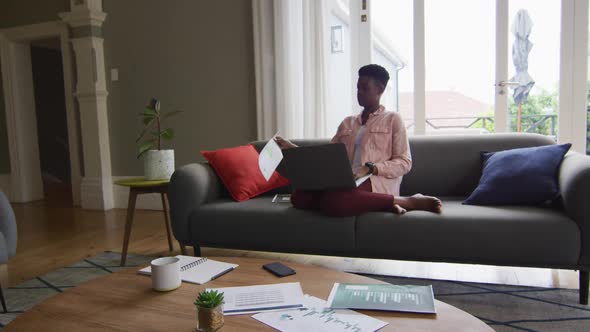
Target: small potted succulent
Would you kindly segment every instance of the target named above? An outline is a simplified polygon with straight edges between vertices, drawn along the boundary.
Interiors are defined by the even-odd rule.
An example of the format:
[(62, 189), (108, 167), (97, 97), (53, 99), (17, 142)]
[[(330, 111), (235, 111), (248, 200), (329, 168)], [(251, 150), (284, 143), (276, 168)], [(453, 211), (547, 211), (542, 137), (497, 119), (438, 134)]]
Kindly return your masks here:
[(143, 157), (144, 161), (144, 175), (147, 180), (152, 180), (169, 179), (174, 170), (174, 150), (170, 149), (162, 149), (162, 140), (170, 140), (174, 138), (174, 132), (172, 128), (162, 128), (162, 121), (183, 111), (175, 111), (166, 113), (160, 112), (160, 100), (153, 98), (140, 114), (144, 127), (135, 142), (138, 143), (149, 133), (150, 138), (140, 144), (137, 157), (139, 158)]
[(193, 302), (197, 310), (197, 331), (206, 332), (216, 331), (224, 325), (223, 307), (224, 299), (224, 294), (215, 290), (206, 290), (199, 293), (197, 299)]

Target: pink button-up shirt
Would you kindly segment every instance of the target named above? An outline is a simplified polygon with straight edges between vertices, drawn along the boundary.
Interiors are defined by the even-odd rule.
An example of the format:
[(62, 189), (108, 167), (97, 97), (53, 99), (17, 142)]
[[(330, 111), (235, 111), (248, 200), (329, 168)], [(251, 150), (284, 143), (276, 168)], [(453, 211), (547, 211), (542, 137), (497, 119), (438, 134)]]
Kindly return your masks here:
[[(377, 169), (377, 174), (371, 177), (372, 192), (383, 193), (398, 196), (403, 175), (407, 174), (410, 170), (412, 165), (412, 160), (405, 125), (398, 112), (386, 112), (382, 105), (378, 110), (371, 114), (366, 122), (361, 144), (361, 163), (373, 162)], [(354, 157), (355, 139), (362, 124), (361, 114), (350, 116), (344, 119), (339, 126), (336, 134), (332, 139), (332, 143), (344, 143), (351, 163)]]

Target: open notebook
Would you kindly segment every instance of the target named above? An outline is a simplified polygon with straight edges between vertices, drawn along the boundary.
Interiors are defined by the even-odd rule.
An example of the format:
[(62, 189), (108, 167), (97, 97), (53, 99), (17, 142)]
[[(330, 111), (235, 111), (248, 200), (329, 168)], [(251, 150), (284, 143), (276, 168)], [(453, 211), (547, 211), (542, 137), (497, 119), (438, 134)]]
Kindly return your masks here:
[[(230, 272), (238, 266), (237, 264), (227, 263), (213, 260), (205, 258), (179, 255), (175, 257), (180, 258), (181, 274), (181, 279), (184, 281), (197, 284), (203, 284), (211, 280), (218, 278), (226, 273)], [(138, 271), (139, 274), (151, 275), (151, 265)]]

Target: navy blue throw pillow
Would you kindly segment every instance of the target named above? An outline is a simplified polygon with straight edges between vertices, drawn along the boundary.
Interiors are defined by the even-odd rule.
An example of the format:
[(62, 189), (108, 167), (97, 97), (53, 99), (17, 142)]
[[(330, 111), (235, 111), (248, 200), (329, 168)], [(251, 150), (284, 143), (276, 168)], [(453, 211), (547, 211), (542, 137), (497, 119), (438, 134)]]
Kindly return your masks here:
[(566, 144), (514, 149), (495, 152), (481, 152), (483, 163), (482, 175), (478, 186), (463, 203), (471, 205), (500, 205), (523, 204), (533, 204), (544, 203), (559, 197), (559, 189), (557, 179), (558, 171), (564, 156), (570, 148), (571, 144)]

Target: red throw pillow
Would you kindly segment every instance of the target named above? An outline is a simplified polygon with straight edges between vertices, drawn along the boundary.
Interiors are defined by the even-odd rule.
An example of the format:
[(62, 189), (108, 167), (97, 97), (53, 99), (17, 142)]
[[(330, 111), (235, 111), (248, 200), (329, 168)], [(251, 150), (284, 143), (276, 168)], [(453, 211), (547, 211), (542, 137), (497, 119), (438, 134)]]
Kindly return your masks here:
[(214, 169), (233, 198), (237, 201), (241, 202), (266, 192), (289, 184), (289, 180), (275, 171), (268, 182), (264, 177), (260, 171), (258, 162), (259, 154), (252, 145), (233, 147), (214, 151), (200, 151)]

